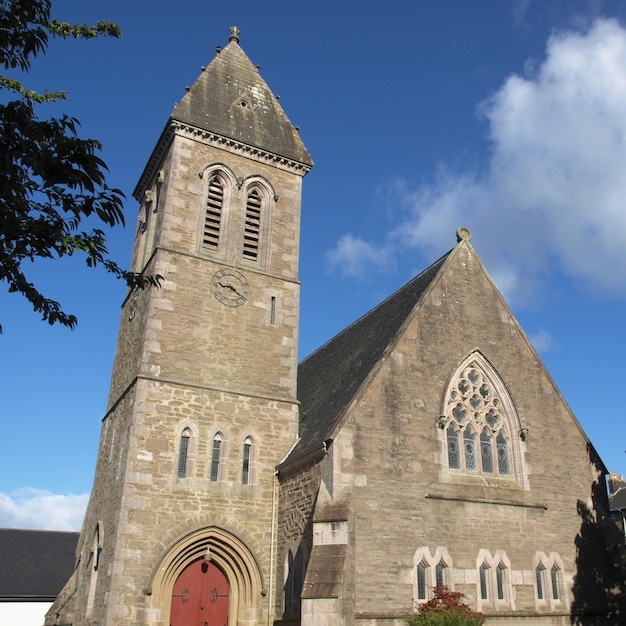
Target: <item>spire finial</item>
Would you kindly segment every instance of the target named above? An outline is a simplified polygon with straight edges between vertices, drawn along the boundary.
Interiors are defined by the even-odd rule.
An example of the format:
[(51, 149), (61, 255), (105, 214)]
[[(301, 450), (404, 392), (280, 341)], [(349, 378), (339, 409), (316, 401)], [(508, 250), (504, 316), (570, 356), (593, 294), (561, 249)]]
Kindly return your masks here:
[(241, 32), (236, 26), (232, 26), (231, 28), (230, 26), (230, 32), (231, 34), (229, 38), (229, 41), (234, 41), (238, 43), (239, 41), (239, 36)]
[(457, 229), (456, 234), (457, 238), (457, 242), (466, 241), (470, 241), (472, 236), (470, 230), (466, 227), (461, 226)]

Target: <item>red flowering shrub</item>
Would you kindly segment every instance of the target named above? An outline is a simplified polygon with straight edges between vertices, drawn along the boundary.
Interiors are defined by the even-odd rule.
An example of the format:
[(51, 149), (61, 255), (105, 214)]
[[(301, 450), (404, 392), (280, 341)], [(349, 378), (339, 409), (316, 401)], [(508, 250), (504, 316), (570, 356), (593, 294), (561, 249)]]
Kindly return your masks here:
[(407, 617), (406, 620), (409, 626), (481, 626), (485, 621), (485, 616), (481, 613), (475, 612), (461, 600), (464, 598), (463, 593), (450, 591), (446, 586), (436, 586), (434, 590), (434, 595), (432, 599), (421, 605), (417, 614)]

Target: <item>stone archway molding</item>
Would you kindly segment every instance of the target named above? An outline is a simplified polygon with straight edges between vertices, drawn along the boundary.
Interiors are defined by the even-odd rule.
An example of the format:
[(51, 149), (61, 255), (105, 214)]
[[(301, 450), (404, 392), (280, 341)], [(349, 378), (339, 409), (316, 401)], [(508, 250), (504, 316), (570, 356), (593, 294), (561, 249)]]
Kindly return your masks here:
[(243, 542), (235, 536), (221, 528), (213, 526), (198, 529), (179, 538), (165, 551), (152, 569), (144, 594), (150, 597), (149, 604), (151, 609), (156, 609), (156, 624), (166, 624), (170, 614), (172, 589), (177, 578), (188, 565), (199, 558), (206, 558), (208, 547), (211, 561), (222, 569), (228, 580), (230, 587), (229, 624), (255, 624), (260, 598), (266, 595), (265, 585), (256, 558)]

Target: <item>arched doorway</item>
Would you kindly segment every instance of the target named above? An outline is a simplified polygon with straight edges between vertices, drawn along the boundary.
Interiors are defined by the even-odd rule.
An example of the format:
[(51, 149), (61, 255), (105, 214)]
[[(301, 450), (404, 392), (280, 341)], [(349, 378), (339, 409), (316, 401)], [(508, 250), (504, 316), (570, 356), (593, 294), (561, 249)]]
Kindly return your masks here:
[[(225, 582), (225, 587), (216, 586), (219, 595), (226, 595), (219, 590), (226, 589), (227, 620), (217, 622), (217, 626), (243, 624), (247, 626), (267, 622), (267, 615), (261, 602), (267, 593), (257, 560), (244, 543), (234, 535), (218, 527), (210, 526), (200, 528), (185, 534), (171, 544), (168, 548), (156, 561), (144, 592), (149, 599), (147, 608), (155, 610), (154, 626), (205, 626), (206, 617), (201, 620), (194, 617), (189, 621), (169, 621), (175, 616), (173, 606), (178, 600), (182, 605), (182, 600), (174, 596), (181, 596), (185, 588), (189, 589), (186, 606), (190, 604), (192, 587), (186, 584), (181, 576), (189, 568), (189, 576), (193, 579), (193, 566), (202, 570), (202, 561), (208, 564), (206, 575), (211, 571), (215, 574), (214, 566)], [(206, 626), (214, 626), (214, 622), (207, 622)]]
[(223, 571), (213, 563), (201, 558), (188, 564), (178, 577), (173, 587), (171, 603), (170, 626), (187, 626), (192, 624), (199, 626), (227, 626), (230, 590), (227, 578)]

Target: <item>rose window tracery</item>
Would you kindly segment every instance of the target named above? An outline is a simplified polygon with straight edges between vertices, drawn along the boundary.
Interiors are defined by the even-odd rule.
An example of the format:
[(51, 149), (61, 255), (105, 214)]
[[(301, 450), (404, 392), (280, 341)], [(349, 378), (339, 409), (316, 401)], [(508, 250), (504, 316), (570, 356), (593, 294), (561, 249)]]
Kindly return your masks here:
[(444, 422), (441, 427), (446, 428), (448, 461), (449, 468), (469, 472), (506, 476), (511, 476), (510, 447), (510, 427), (504, 411), (502, 402), (493, 384), (478, 362), (474, 360), (461, 368), (451, 383), (445, 405)]

